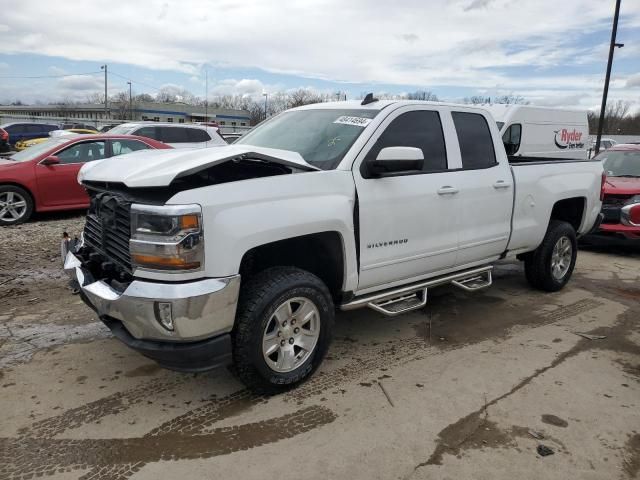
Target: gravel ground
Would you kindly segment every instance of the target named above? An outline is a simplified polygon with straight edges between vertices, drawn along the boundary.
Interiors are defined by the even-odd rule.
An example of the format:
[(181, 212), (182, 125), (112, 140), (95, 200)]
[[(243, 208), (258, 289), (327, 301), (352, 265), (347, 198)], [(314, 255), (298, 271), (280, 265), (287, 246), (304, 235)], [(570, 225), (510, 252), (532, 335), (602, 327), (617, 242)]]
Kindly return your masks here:
[[(225, 369), (192, 376), (164, 370), (119, 343), (69, 289), (61, 269), (59, 243), (62, 232), (79, 233), (83, 220), (77, 213), (43, 217), (26, 225), (0, 230), (0, 411), (0, 480), (38, 477), (87, 480), (185, 478), (304, 479), (600, 479), (640, 479), (640, 250), (600, 247), (580, 252), (575, 276), (562, 292), (545, 294), (528, 289), (520, 263), (502, 263), (496, 268), (493, 288), (473, 294), (447, 287), (431, 291), (426, 309), (392, 319), (367, 310), (338, 314), (335, 338), (326, 361), (312, 379), (289, 393), (269, 398), (252, 395)], [(537, 451), (542, 444), (554, 454), (542, 457)]]

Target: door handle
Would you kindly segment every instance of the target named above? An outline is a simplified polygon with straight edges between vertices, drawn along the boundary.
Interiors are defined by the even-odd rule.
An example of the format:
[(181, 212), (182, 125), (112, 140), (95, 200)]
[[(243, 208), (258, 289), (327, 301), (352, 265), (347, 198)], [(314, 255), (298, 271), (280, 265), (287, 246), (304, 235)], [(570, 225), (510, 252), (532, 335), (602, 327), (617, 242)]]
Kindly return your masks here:
[(449, 195), (456, 194), (460, 191), (458, 189), (451, 186), (443, 186), (436, 191), (440, 195)]
[(503, 180), (497, 180), (493, 185), (494, 188), (497, 189), (501, 189), (510, 188), (511, 185), (507, 183)]

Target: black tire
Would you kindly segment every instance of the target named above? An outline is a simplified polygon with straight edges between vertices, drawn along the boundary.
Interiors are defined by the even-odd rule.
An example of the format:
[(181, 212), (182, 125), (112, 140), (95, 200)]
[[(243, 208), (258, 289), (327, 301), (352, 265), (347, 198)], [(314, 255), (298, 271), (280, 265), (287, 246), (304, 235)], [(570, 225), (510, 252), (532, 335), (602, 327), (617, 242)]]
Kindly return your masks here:
[(13, 199), (21, 199), (18, 201), (24, 201), (25, 205), (24, 209), (20, 207), (20, 216), (15, 219), (9, 219), (10, 214), (6, 213), (0, 216), (0, 226), (15, 225), (23, 223), (29, 219), (32, 215), (34, 206), (32, 196), (24, 189), (14, 185), (0, 185), (0, 203), (0, 213), (3, 212), (3, 200), (6, 194), (13, 194)]
[[(549, 292), (555, 292), (560, 290), (566, 285), (570, 278), (574, 269), (577, 255), (577, 243), (575, 230), (572, 225), (566, 222), (555, 220), (551, 220), (545, 236), (542, 242), (537, 249), (529, 254), (525, 258), (525, 274), (529, 284), (533, 287), (537, 289)], [(567, 239), (571, 246), (571, 256), (568, 268), (564, 274), (559, 279), (552, 271), (552, 261), (555, 247), (563, 238)]]
[[(316, 276), (306, 271), (293, 267), (275, 267), (262, 271), (241, 287), (234, 329), (232, 333), (234, 366), (235, 373), (248, 388), (259, 394), (272, 394), (284, 391), (298, 384), (310, 376), (321, 363), (329, 347), (331, 341), (335, 312), (332, 298), (325, 284)], [(263, 336), (277, 308), (287, 301), (300, 297), (308, 298), (317, 309), (319, 320), (319, 333), (315, 346), (304, 361), (293, 370), (285, 373), (275, 371), (268, 364), (263, 355)]]

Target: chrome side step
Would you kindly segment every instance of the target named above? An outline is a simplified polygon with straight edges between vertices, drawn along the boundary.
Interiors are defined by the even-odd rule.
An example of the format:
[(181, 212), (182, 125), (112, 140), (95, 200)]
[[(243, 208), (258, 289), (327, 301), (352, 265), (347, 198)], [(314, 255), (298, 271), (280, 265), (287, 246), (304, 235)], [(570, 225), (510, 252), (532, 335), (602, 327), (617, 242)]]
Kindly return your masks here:
[(389, 316), (394, 316), (424, 307), (427, 302), (427, 292), (428, 288), (447, 284), (451, 284), (466, 291), (476, 291), (492, 285), (492, 266), (484, 266), (412, 284), (356, 298), (349, 302), (341, 305), (340, 309), (344, 311), (367, 307)]
[(396, 316), (410, 311), (419, 309), (423, 307), (427, 304), (427, 288), (415, 292), (384, 300), (370, 302), (367, 306), (372, 309), (388, 316)]
[(461, 280), (457, 280), (450, 282), (455, 286), (470, 292), (480, 290), (488, 287), (492, 285), (492, 272), (493, 271), (489, 270), (478, 275), (474, 276)]

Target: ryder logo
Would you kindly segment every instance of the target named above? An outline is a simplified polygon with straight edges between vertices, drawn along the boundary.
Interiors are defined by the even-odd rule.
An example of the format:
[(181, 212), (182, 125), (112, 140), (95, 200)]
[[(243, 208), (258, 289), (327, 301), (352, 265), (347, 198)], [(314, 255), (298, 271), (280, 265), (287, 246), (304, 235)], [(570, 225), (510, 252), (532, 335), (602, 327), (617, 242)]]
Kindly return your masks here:
[(571, 132), (567, 129), (562, 129), (554, 131), (555, 135), (554, 141), (556, 146), (561, 149), (579, 149), (584, 147), (584, 143), (582, 140), (583, 133), (574, 129)]

